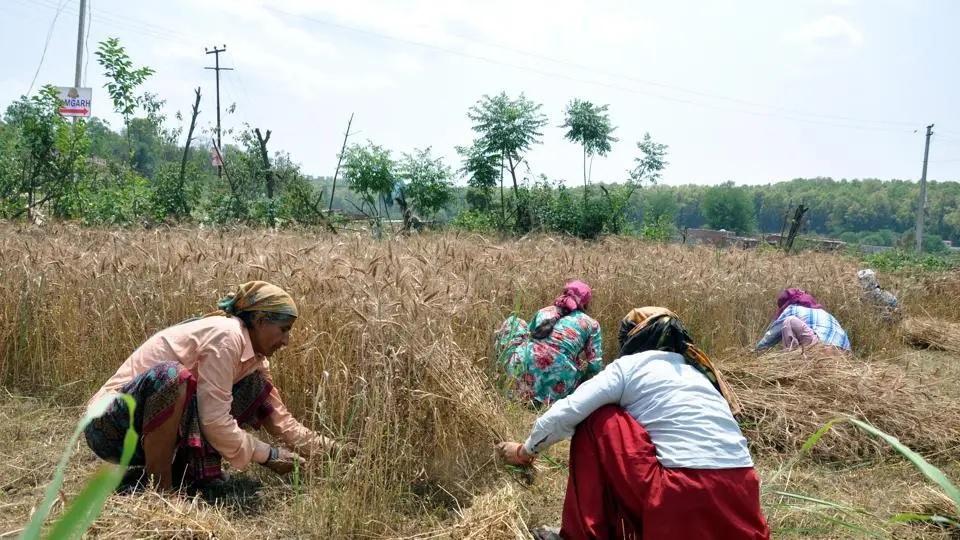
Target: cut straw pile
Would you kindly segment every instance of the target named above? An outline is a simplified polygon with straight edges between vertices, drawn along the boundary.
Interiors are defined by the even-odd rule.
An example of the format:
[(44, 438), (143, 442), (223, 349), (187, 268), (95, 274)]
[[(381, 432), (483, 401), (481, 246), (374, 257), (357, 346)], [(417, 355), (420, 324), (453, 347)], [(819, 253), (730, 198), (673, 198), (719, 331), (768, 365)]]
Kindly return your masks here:
[(904, 339), (909, 345), (916, 347), (951, 352), (960, 354), (960, 324), (929, 317), (912, 317), (904, 320), (901, 327)]
[(459, 518), (449, 526), (422, 534), (408, 537), (405, 540), (519, 540), (530, 538), (528, 528), (523, 519), (524, 507), (517, 490), (512, 484), (503, 484), (497, 489), (476, 497), (470, 507), (457, 512)]
[(239, 538), (245, 536), (231, 524), (226, 515), (217, 508), (206, 504), (196, 498), (175, 498), (148, 491), (139, 496), (129, 496), (117, 495), (108, 501), (103, 512), (90, 532), (96, 538)]
[[(936, 390), (944, 385), (942, 380), (929, 386), (897, 365), (840, 356), (809, 350), (805, 352), (780, 352), (747, 359), (731, 359), (722, 363), (724, 373), (735, 389), (744, 409), (741, 422), (745, 435), (759, 454), (796, 452), (812, 434), (830, 420), (839, 416), (851, 416), (867, 420), (880, 429), (897, 437), (911, 448), (938, 461), (954, 459), (960, 454), (960, 405)], [(892, 453), (886, 444), (847, 425), (836, 425), (813, 449), (812, 455), (823, 462), (881, 457)]]

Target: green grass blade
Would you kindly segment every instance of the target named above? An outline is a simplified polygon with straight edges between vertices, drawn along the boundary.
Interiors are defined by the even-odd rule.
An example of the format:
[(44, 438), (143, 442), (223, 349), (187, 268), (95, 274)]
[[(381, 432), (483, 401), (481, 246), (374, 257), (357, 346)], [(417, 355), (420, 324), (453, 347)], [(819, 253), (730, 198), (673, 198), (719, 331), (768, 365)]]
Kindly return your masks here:
[(946, 525), (960, 528), (960, 522), (950, 518), (943, 516), (927, 514), (907, 513), (899, 513), (890, 518), (890, 522), (901, 523), (924, 522), (932, 523), (938, 525)]
[(98, 471), (95, 475), (86, 485), (80, 494), (76, 496), (61, 518), (57, 521), (47, 538), (53, 539), (74, 538), (79, 538), (99, 516), (106, 501), (115, 490), (120, 483), (137, 447), (138, 437), (134, 427), (134, 410), (136, 406), (135, 400), (131, 396), (124, 394), (119, 397), (126, 402), (129, 416), (128, 429), (125, 434), (123, 449), (119, 465), (110, 465)]
[(770, 493), (780, 496), (793, 499), (816, 504), (821, 506), (846, 512), (864, 514), (870, 515), (869, 513), (863, 510), (843, 504), (795, 493), (773, 490)]
[[(805, 495), (782, 491), (773, 490), (769, 493), (792, 499), (810, 503), (816, 505), (813, 510), (829, 509), (852, 515), (864, 515), (879, 521), (881, 519), (862, 509), (839, 503)], [(826, 521), (864, 534), (868, 536), (883, 538), (887, 536), (884, 532), (867, 528), (866, 527), (837, 518), (825, 515), (819, 516)]]
[(55, 470), (54, 476), (48, 485), (43, 500), (34, 513), (29, 523), (20, 537), (23, 540), (34, 540), (39, 539), (42, 526), (48, 515), (55, 501), (63, 482), (66, 467), (75, 445), (81, 434), (90, 422), (104, 413), (113, 401), (115, 396), (104, 396), (99, 400), (92, 404), (78, 424), (67, 445)]
[(815, 444), (817, 444), (820, 440), (836, 423), (844, 421), (844, 418), (834, 418), (827, 422), (805, 441), (795, 459), (809, 452)]
[(882, 439), (909, 460), (925, 476), (943, 489), (944, 493), (952, 500), (956, 508), (960, 511), (960, 490), (946, 476), (943, 471), (931, 464), (918, 454), (902, 443), (895, 437), (884, 432), (865, 422), (851, 418), (849, 421), (866, 432)]
[(830, 516), (821, 516), (824, 520), (871, 537), (880, 538), (887, 538), (888, 536), (885, 532), (874, 530), (840, 519)]
[(79, 538), (99, 515), (105, 502), (123, 479), (125, 468), (115, 465), (109, 465), (100, 469), (75, 498), (62, 516), (54, 525), (47, 538), (52, 539), (66, 539)]

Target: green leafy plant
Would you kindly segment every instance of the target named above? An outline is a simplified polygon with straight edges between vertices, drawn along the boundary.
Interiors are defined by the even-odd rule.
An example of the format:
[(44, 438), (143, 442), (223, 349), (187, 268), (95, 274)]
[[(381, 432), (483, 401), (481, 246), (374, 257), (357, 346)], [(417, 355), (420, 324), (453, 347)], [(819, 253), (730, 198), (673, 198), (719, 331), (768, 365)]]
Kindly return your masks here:
[[(780, 476), (788, 475), (793, 466), (801, 459), (836, 425), (842, 423), (849, 423), (870, 435), (881, 439), (909, 461), (915, 468), (929, 480), (936, 484), (953, 503), (955, 515), (951, 516), (902, 512), (885, 519), (871, 512), (844, 504), (781, 490), (771, 490), (770, 493), (790, 499), (813, 503), (813, 508), (835, 510), (848, 515), (864, 515), (886, 523), (924, 522), (956, 528), (960, 532), (960, 489), (946, 475), (943, 471), (930, 463), (920, 455), (891, 435), (862, 420), (848, 417), (839, 417), (829, 421), (807, 439), (799, 451), (774, 477), (774, 483)], [(880, 532), (836, 518), (827, 518), (833, 523), (871, 536), (884, 537)]]
[[(494, 96), (485, 95), (468, 111), (468, 117), (473, 123), (472, 129), (478, 134), (475, 144), (479, 156), (499, 156), (501, 171), (506, 170), (510, 175), (513, 187), (515, 227), (517, 232), (524, 233), (530, 229), (530, 218), (526, 197), (520, 193), (520, 181), (517, 174), (517, 170), (532, 147), (542, 142), (542, 128), (547, 124), (547, 119), (540, 111), (542, 106), (528, 99), (522, 94), (514, 100), (504, 92)], [(502, 176), (500, 183), (501, 215), (501, 227), (506, 225), (506, 209)]]
[(449, 167), (444, 164), (442, 158), (433, 159), (430, 148), (417, 150), (412, 154), (404, 154), (402, 159), (398, 165), (399, 192), (398, 203), (401, 199), (405, 205), (408, 201), (416, 211), (425, 217), (432, 217), (449, 204), (453, 196), (452, 187), (450, 180), (451, 174)]
[(137, 109), (146, 102), (150, 106), (147, 113), (156, 114), (157, 108), (151, 105), (156, 102), (148, 96), (137, 96), (136, 91), (154, 72), (153, 68), (147, 67), (134, 68), (133, 64), (125, 49), (120, 43), (118, 38), (108, 38), (99, 44), (96, 54), (99, 63), (104, 69), (104, 75), (108, 82), (105, 86), (117, 112), (124, 118), (125, 125), (129, 125), (130, 119)]
[(368, 141), (366, 146), (354, 145), (349, 148), (344, 156), (343, 165), (344, 176), (349, 188), (359, 195), (363, 201), (359, 209), (374, 221), (378, 226), (383, 214), (387, 212), (387, 202), (394, 190), (397, 180), (395, 169), (396, 165), (387, 149)]
[[(55, 539), (72, 538), (79, 538), (99, 516), (104, 504), (120, 483), (136, 449), (138, 437), (133, 427), (136, 402), (131, 396), (123, 394), (118, 397), (126, 403), (129, 416), (129, 427), (125, 435), (123, 449), (119, 464), (105, 465), (89, 480), (84, 488), (66, 509), (64, 513), (53, 525), (47, 538)], [(43, 525), (51, 510), (63, 483), (65, 470), (73, 449), (84, 430), (93, 420), (102, 415), (116, 398), (115, 396), (104, 396), (90, 407), (79, 423), (68, 443), (55, 471), (54, 476), (47, 488), (44, 497), (21, 536), (21, 540), (32, 540), (39, 539)]]

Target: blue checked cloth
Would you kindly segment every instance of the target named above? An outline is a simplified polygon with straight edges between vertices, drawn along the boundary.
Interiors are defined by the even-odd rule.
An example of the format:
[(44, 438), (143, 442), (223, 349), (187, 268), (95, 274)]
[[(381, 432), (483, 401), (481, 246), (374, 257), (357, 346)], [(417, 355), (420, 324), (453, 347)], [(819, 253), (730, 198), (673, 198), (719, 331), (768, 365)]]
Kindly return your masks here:
[(804, 322), (818, 337), (821, 343), (849, 351), (851, 346), (848, 336), (834, 316), (822, 309), (814, 309), (797, 305), (789, 305), (768, 328), (765, 334), (756, 346), (757, 350), (767, 349), (779, 343), (782, 338), (781, 333), (784, 320), (788, 317), (795, 316)]

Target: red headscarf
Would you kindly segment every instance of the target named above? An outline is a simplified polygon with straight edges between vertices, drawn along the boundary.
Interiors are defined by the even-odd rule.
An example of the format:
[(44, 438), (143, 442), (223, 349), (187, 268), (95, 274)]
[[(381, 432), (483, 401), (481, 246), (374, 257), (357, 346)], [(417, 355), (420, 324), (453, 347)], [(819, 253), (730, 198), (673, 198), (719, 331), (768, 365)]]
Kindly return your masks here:
[(584, 282), (578, 280), (574, 280), (565, 285), (563, 293), (555, 299), (554, 304), (565, 315), (576, 310), (585, 310), (587, 307), (592, 297), (592, 291), (589, 285)]
[(778, 310), (774, 318), (778, 318), (786, 308), (791, 305), (798, 305), (814, 309), (821, 309), (823, 308), (812, 295), (801, 289), (795, 288), (789, 288), (784, 290), (778, 295), (777, 300)]

